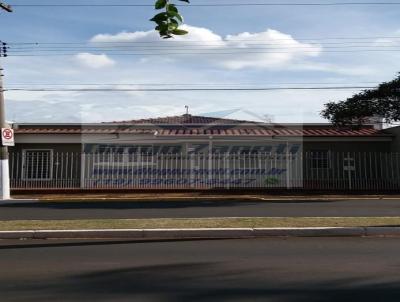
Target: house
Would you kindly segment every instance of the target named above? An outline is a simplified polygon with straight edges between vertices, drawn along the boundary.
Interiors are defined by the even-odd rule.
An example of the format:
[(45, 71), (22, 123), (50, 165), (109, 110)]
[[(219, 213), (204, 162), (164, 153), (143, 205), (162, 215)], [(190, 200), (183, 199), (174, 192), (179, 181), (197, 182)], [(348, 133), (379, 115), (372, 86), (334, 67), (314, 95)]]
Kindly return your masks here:
[(368, 189), (379, 179), (382, 187), (398, 188), (399, 160), (398, 156), (400, 131), (396, 128), (382, 130), (374, 125), (366, 125), (356, 129), (338, 129), (330, 124), (276, 124), (199, 116), (187, 114), (180, 116), (91, 124), (15, 124), (16, 146), (10, 149), (11, 183), (13, 188), (78, 188), (82, 189), (121, 188), (211, 188), (219, 187), (284, 188), (355, 189)]

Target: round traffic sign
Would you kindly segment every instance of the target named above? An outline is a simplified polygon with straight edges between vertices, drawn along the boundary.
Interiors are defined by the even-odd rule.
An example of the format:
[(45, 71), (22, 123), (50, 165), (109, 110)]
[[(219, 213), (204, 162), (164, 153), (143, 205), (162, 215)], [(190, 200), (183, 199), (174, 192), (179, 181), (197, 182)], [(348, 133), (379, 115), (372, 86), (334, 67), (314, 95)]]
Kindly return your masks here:
[(5, 139), (9, 140), (13, 138), (13, 131), (10, 129), (4, 129), (3, 131), (3, 135), (4, 139)]

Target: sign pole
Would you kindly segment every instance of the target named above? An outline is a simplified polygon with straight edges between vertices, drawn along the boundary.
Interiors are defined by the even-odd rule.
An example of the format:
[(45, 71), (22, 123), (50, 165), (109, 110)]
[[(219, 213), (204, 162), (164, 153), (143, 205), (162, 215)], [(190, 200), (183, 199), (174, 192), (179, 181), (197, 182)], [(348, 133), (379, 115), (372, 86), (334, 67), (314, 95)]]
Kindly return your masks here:
[[(0, 150), (0, 179), (1, 177), (0, 184), (0, 200), (5, 200), (10, 199), (10, 190), (9, 167), (9, 161), (8, 148), (2, 144)], [(10, 127), (6, 124), (5, 115), (5, 104), (4, 97), (3, 80), (3, 76), (2, 72), (3, 70), (0, 65), (0, 123), (1, 129)], [(2, 133), (3, 136), (3, 130)]]

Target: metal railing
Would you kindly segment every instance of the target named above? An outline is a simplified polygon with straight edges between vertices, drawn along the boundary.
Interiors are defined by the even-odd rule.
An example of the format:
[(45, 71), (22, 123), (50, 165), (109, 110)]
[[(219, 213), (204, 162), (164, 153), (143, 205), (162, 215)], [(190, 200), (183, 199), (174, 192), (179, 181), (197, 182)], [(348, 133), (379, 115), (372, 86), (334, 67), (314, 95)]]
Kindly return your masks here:
[(400, 153), (355, 152), (308, 152), (292, 154), (274, 154), (268, 153), (246, 154), (138, 154), (88, 153), (55, 153), (44, 150), (10, 154), (10, 165), (11, 187), (15, 189), (156, 189), (203, 189), (222, 188), (226, 189), (243, 188), (327, 190), (400, 190)]

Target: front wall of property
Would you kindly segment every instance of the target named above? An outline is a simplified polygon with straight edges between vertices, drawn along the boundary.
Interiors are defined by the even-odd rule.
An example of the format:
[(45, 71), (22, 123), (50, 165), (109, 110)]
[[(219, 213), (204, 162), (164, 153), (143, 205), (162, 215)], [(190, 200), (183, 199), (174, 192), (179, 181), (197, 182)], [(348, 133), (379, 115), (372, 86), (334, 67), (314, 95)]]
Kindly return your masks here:
[(10, 176), (13, 187), (20, 186), (18, 187), (33, 188), (37, 187), (44, 188), (58, 186), (79, 186), (79, 181), (81, 173), (81, 144), (38, 144), (19, 144), (9, 149), (10, 157)]
[[(389, 163), (391, 159), (385, 154), (393, 149), (388, 139), (371, 142), (364, 138), (344, 139), (327, 139), (323, 142), (314, 138), (303, 141), (296, 139), (289, 141), (282, 139), (222, 139), (202, 140), (198, 139), (182, 140), (164, 139), (158, 141), (136, 140), (132, 143), (125, 139), (117, 144), (105, 143), (75, 144), (25, 144), (21, 143), (10, 149), (11, 176), (13, 187), (28, 188), (101, 188), (105, 187), (120, 188), (158, 188), (249, 187), (319, 187), (322, 181), (328, 187), (348, 188), (355, 179), (360, 179), (360, 185), (370, 186), (382, 179), (399, 178), (399, 170)], [(214, 158), (208, 157), (208, 151), (212, 148)], [(231, 157), (223, 157), (227, 153), (232, 153)], [(86, 155), (82, 158), (82, 149)]]

